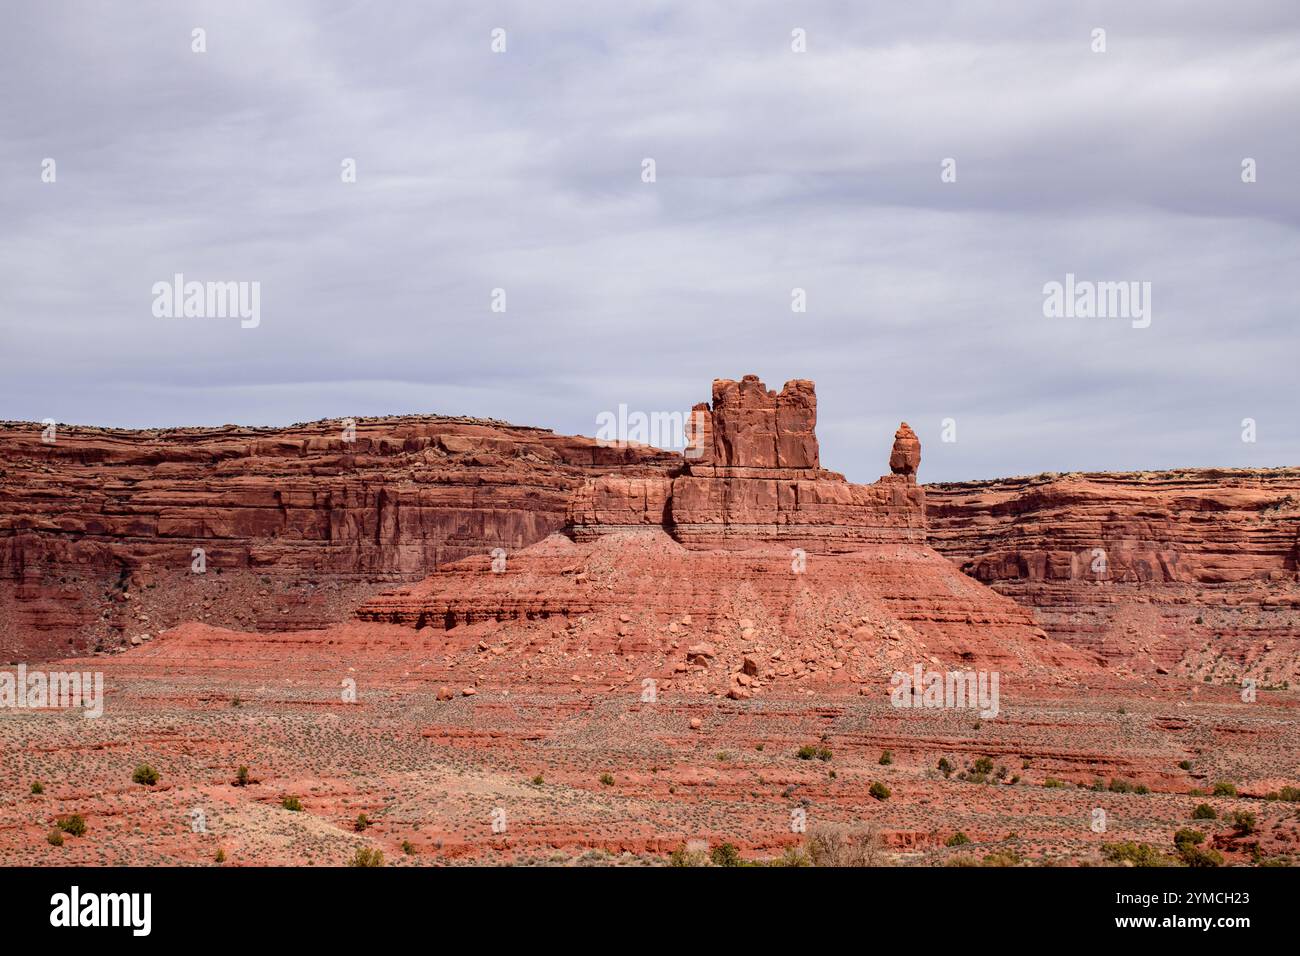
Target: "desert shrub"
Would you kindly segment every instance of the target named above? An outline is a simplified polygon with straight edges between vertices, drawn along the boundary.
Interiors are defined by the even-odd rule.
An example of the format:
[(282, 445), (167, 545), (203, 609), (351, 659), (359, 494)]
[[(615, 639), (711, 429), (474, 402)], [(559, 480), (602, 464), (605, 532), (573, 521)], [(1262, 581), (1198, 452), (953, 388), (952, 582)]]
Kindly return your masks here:
[(39, 795), (44, 793), (44, 789), (43, 785), (40, 781), (36, 781), (31, 784), (30, 791), (32, 795)]
[(1205, 803), (1200, 803), (1193, 809), (1192, 818), (1198, 820), (1205, 819), (1212, 820), (1217, 819), (1217, 811), (1211, 806)]
[(972, 842), (970, 838), (962, 831), (958, 831), (945, 841), (945, 847), (954, 847), (968, 844)]
[(878, 762), (881, 765), (891, 765), (893, 762), (893, 755), (891, 750), (885, 750), (881, 755)]
[(292, 812), (300, 812), (304, 809), (299, 798), (293, 795), (288, 795), (283, 798), (280, 805), (285, 809)]
[(772, 861), (770, 865), (776, 867), (807, 867), (812, 865), (805, 853), (798, 847), (790, 846), (785, 849), (782, 856)]
[(980, 862), (976, 857), (966, 854), (961, 854), (948, 857), (943, 864), (946, 867), (980, 867)]
[(1257, 820), (1256, 816), (1253, 812), (1242, 810), (1238, 810), (1231, 814), (1230, 819), (1233, 824), (1234, 830), (1240, 835), (1249, 835), (1257, 831)]
[(742, 862), (738, 849), (734, 844), (727, 842), (713, 848), (710, 854), (710, 859), (715, 866), (724, 867), (734, 867), (741, 866)]
[(882, 801), (888, 799), (891, 795), (891, 790), (881, 782), (877, 781), (872, 783), (869, 789), (869, 794), (876, 799)]
[(51, 830), (47, 835), (46, 839), (50, 845), (58, 847), (64, 845), (64, 837), (62, 832), (57, 828)]
[(600, 776), (599, 781), (602, 785), (611, 786), (615, 784), (615, 779), (612, 774), (605, 772)]
[(382, 867), (385, 861), (382, 851), (376, 848), (358, 847), (349, 865), (353, 867)]
[(945, 778), (949, 777), (955, 768), (951, 762), (945, 757), (941, 757), (937, 765), (937, 769), (942, 772)]
[(136, 767), (133, 773), (132, 778), (133, 782), (149, 786), (155, 785), (159, 779), (159, 775), (157, 771), (147, 764), (141, 764)]
[(249, 767), (245, 765), (238, 766), (236, 777), (232, 784), (237, 787), (242, 787), (246, 786), (251, 782), (250, 777)]
[(1043, 782), (1042, 786), (1045, 788), (1063, 788), (1067, 787), (1066, 782), (1053, 777), (1047, 777)]
[(1224, 862), (1223, 856), (1217, 851), (1211, 848), (1203, 848), (1191, 843), (1178, 844), (1179, 856), (1183, 863), (1190, 867), (1215, 867), (1222, 866)]
[(1142, 784), (1134, 785), (1133, 793), (1140, 795), (1149, 795), (1151, 791), (1146, 785)]
[(1185, 771), (1190, 771), (1192, 766), (1191, 761), (1185, 759), (1179, 762), (1178, 767)]
[(363, 832), (371, 826), (372, 824), (367, 815), (362, 811), (357, 817), (353, 825), (355, 832)]
[(1009, 850), (1001, 850), (988, 854), (984, 857), (981, 865), (985, 867), (1007, 867), (1018, 866), (1022, 861), (1022, 857), (1013, 851)]
[(805, 842), (804, 851), (809, 863), (816, 867), (861, 867), (877, 865), (880, 861), (884, 845), (877, 828), (873, 824), (862, 828), (824, 826), (816, 828)]
[(1190, 828), (1181, 828), (1174, 834), (1174, 842), (1176, 846), (1180, 846), (1184, 844), (1198, 845), (1204, 842), (1205, 836), (1203, 832)]
[(1279, 799), (1290, 802), (1300, 802), (1300, 787), (1283, 786), (1279, 792)]
[(1168, 865), (1168, 858), (1149, 844), (1126, 841), (1121, 843), (1103, 844), (1102, 849), (1103, 856), (1107, 861), (1118, 864), (1139, 867), (1158, 867)]
[(677, 867), (699, 867), (706, 866), (710, 862), (708, 856), (702, 851), (691, 851), (684, 845), (671, 852), (669, 859), (670, 866)]
[(798, 758), (804, 760), (810, 760), (815, 758), (824, 761), (829, 761), (832, 757), (832, 751), (824, 745), (803, 745), (797, 752)]
[(1213, 796), (1237, 797), (1238, 793), (1237, 789), (1233, 783), (1229, 781), (1219, 781), (1214, 784), (1213, 791)]
[(538, 773), (532, 778), (532, 783), (539, 786), (544, 783), (544, 778), (542, 774)]
[(989, 757), (985, 756), (977, 759), (970, 767), (972, 773), (986, 775), (992, 772), (994, 768), (993, 760)]
[(401, 847), (402, 850), (405, 855), (416, 855), (416, 847), (408, 840), (403, 840)]
[(80, 814), (70, 814), (58, 817), (56, 821), (58, 829), (73, 836), (80, 836), (84, 835), (87, 829), (84, 819)]
[(220, 864), (226, 862), (226, 855), (223, 848), (218, 848), (214, 857), (214, 862)]

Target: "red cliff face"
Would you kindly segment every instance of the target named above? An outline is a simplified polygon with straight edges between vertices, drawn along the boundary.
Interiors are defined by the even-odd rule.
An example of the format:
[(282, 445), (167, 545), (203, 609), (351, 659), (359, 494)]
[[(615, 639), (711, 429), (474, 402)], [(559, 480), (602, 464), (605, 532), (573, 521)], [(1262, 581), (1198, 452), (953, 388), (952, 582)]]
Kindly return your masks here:
[(1265, 685), (1295, 684), (1300, 675), (1300, 469), (1190, 470), (1180, 472), (1080, 474), (926, 486), (931, 544), (970, 575), (1035, 610), (1039, 623), (1055, 636), (1143, 672), (1168, 671), (1199, 679), (1234, 681), (1249, 675)]
[[(348, 436), (339, 422), (321, 422), (281, 429), (222, 428), (143, 431), (68, 427), (57, 429), (53, 444), (41, 441), (41, 425), (0, 423), (0, 658), (27, 659), (42, 652), (67, 653), (116, 644), (190, 617), (263, 629), (302, 627), (338, 619), (377, 582), (418, 578), (446, 562), (499, 547), (519, 548), (563, 527), (568, 496), (585, 476), (611, 471), (652, 475), (676, 464), (679, 456), (651, 449), (602, 447), (593, 440), (490, 421), (429, 416), (360, 420)], [(195, 573), (196, 548), (203, 550), (204, 573)]]

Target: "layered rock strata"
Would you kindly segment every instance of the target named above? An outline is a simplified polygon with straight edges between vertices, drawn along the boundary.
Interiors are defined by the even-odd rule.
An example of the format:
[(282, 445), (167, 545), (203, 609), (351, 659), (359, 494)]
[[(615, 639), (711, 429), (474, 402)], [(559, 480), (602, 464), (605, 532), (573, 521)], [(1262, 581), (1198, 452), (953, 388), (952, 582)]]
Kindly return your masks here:
[(340, 618), (378, 582), (419, 578), (441, 564), (473, 554), (523, 547), (563, 527), (569, 494), (586, 476), (612, 471), (652, 475), (676, 466), (680, 456), (643, 447), (605, 447), (595, 441), (487, 420), (430, 416), (310, 423), (283, 429), (227, 427), (141, 431), (56, 426), (52, 436), (38, 424), (0, 423), (0, 658), (21, 659), (120, 644), (130, 637), (190, 618), (271, 629), (311, 626)]
[(1246, 675), (1269, 687), (1300, 680), (1300, 469), (1175, 471), (1171, 472), (1054, 475), (926, 486), (931, 544), (971, 576), (1033, 610), (1041, 626), (1058, 638), (1145, 672), (1172, 672), (1202, 680), (1235, 681)]

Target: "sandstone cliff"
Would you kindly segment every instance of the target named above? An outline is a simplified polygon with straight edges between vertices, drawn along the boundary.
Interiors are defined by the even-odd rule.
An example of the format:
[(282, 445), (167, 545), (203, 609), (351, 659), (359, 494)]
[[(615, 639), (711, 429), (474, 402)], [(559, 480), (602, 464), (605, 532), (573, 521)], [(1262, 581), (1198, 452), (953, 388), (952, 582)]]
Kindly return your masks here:
[[(267, 629), (312, 626), (340, 618), (378, 582), (420, 578), (441, 563), (500, 547), (520, 548), (562, 527), (568, 495), (585, 476), (613, 471), (652, 475), (678, 463), (679, 456), (653, 449), (604, 447), (593, 441), (494, 421), (428, 416), (358, 420), (352, 433), (342, 423), (325, 421), (285, 428), (196, 428), (144, 431), (59, 426), (48, 443), (39, 424), (0, 422), (0, 657), (16, 660), (114, 645), (189, 618)], [(203, 573), (195, 573), (196, 549), (202, 549)]]
[(1145, 672), (1170, 671), (1194, 678), (1231, 681), (1249, 675), (1266, 686), (1297, 681), (1300, 665), (1300, 469), (1201, 471), (1051, 475), (991, 481), (926, 486), (931, 544), (972, 576), (1035, 611), (1040, 624), (1055, 636)]

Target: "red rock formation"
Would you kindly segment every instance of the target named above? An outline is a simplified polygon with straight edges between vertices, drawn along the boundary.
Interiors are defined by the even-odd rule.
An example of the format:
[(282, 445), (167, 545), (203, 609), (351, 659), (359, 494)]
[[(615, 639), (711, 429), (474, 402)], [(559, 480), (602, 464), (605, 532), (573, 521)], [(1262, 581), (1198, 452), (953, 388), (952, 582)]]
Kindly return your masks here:
[(895, 435), (895, 439), (890, 458), (890, 468), (893, 473), (911, 477), (914, 481), (920, 462), (920, 444), (918, 438), (907, 423), (903, 421)]
[[(872, 486), (853, 485), (817, 466), (814, 392), (810, 382), (790, 382), (778, 397), (751, 375), (740, 382), (715, 381), (711, 418), (712, 463), (686, 462), (678, 476), (589, 478), (570, 500), (568, 536), (554, 535), (495, 564), (481, 558), (456, 562), (417, 585), (382, 595), (359, 608), (359, 620), (448, 629), (487, 622), (563, 621), (564, 634), (542, 651), (561, 654), (574, 637), (594, 652), (654, 656), (694, 687), (745, 697), (772, 683), (807, 679), (882, 687), (882, 675), (918, 663), (1046, 673), (1065, 681), (1064, 668), (1087, 674), (1095, 666), (1088, 657), (1047, 639), (1024, 610), (965, 577), (925, 544), (925, 496), (910, 474), (888, 475)], [(684, 646), (682, 619), (708, 635), (707, 646)], [(920, 448), (913, 435), (903, 454), (915, 466)]]
[[(570, 534), (579, 541), (615, 531), (664, 529), (676, 540), (691, 547), (753, 547), (759, 543), (779, 543), (815, 552), (855, 550), (865, 544), (924, 541), (924, 495), (911, 476), (887, 475), (871, 486), (850, 484), (840, 475), (820, 468), (816, 434), (816, 396), (812, 381), (789, 381), (779, 394), (768, 389), (752, 374), (739, 381), (714, 380), (712, 405), (695, 406), (700, 446), (709, 451), (694, 458), (688, 455), (679, 474), (640, 479), (606, 476), (588, 480), (569, 505)], [(913, 434), (909, 454), (919, 461), (919, 444)]]
[(1192, 470), (1179, 472), (1060, 475), (926, 486), (931, 543), (966, 572), (1035, 611), (1039, 623), (1054, 636), (1144, 672), (1167, 671), (1195, 678), (1235, 681), (1245, 674), (1271, 686), (1300, 679), (1300, 469)]
[[(676, 465), (680, 456), (647, 448), (607, 448), (591, 440), (479, 419), (414, 417), (360, 420), (346, 442), (341, 422), (319, 422), (282, 429), (236, 427), (145, 431), (60, 427), (52, 444), (41, 441), (41, 425), (3, 422), (0, 433), (0, 658), (18, 660), (121, 643), (133, 633), (148, 632), (190, 617), (269, 628), (310, 626), (343, 617), (349, 604), (373, 591), (372, 583), (417, 578), (440, 564), (497, 547), (520, 548), (564, 526), (566, 499), (584, 476), (610, 471), (650, 475)], [(205, 550), (206, 574), (191, 573), (195, 547)]]

